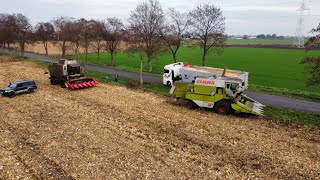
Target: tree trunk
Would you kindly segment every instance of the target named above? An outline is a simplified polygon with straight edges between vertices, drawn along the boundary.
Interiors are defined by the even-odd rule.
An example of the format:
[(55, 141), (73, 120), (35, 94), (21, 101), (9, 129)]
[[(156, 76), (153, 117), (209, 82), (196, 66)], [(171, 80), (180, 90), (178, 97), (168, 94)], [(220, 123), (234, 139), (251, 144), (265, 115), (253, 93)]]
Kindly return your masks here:
[(115, 66), (114, 57), (114, 52), (112, 51), (110, 51), (111, 59), (111, 66)]
[(62, 58), (65, 58), (66, 49), (66, 45), (64, 44), (67, 42), (63, 41), (62, 48)]
[(205, 66), (206, 52), (207, 51), (205, 47), (203, 49), (202, 62), (202, 66)]
[(44, 42), (44, 46), (47, 57), (48, 55), (48, 43), (47, 42), (48, 41)]
[(150, 61), (148, 62), (149, 68), (149, 69), (150, 74), (153, 70), (152, 66), (152, 62)]
[(21, 52), (20, 51), (20, 56), (23, 57), (24, 55), (24, 44), (21, 44), (20, 50)]
[(88, 46), (86, 46), (85, 51), (85, 62), (89, 61), (88, 60)]
[(142, 55), (140, 55), (140, 84), (142, 87), (143, 83), (143, 62)]
[(173, 52), (172, 55), (175, 63), (177, 63), (177, 61), (176, 52)]
[(98, 58), (98, 63), (100, 64), (101, 63), (100, 60), (100, 50), (99, 46), (97, 50)]
[(152, 54), (150, 53), (147, 54), (148, 59), (149, 71), (151, 73), (153, 69), (152, 66)]

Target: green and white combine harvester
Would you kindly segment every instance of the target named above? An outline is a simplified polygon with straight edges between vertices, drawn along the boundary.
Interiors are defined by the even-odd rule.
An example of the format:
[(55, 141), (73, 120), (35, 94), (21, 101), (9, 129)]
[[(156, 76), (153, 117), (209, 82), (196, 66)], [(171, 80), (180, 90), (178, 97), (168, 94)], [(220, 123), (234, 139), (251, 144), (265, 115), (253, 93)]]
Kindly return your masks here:
[[(263, 111), (264, 105), (252, 99), (243, 93), (248, 87), (248, 72), (237, 71), (225, 69), (212, 68), (208, 67), (190, 66), (185, 63), (176, 63), (164, 67), (164, 84), (170, 77), (172, 81), (172, 87), (170, 91), (173, 95), (175, 99), (184, 99), (192, 101), (200, 107), (209, 108), (213, 109), (220, 114), (229, 114), (233, 112), (249, 113), (257, 115), (263, 115)], [(176, 77), (172, 75), (176, 73)], [(171, 82), (166, 84), (171, 84)]]

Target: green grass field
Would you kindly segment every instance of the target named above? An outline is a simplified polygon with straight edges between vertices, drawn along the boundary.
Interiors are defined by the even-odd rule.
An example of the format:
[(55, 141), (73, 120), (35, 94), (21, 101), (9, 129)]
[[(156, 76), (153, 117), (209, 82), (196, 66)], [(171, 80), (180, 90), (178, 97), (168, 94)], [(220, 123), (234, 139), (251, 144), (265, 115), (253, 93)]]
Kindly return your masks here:
[[(293, 44), (293, 39), (278, 40), (262, 39), (228, 39), (227, 42), (228, 45), (289, 45), (289, 46)], [(197, 40), (189, 40), (182, 43), (186, 46), (189, 46), (193, 44), (197, 44)]]
[[(252, 48), (226, 48), (224, 54), (219, 56), (213, 53), (209, 54), (206, 61), (206, 66), (222, 68), (226, 67), (230, 69), (248, 71), (250, 75), (249, 82), (252, 85), (280, 88), (285, 88), (290, 90), (311, 92), (314, 93), (320, 93), (320, 87), (314, 88), (305, 86), (305, 81), (307, 77), (304, 71), (304, 65), (299, 64), (300, 60), (305, 56), (304, 50), (274, 49)], [(122, 52), (119, 52), (116, 57), (116, 68), (129, 71), (138, 72), (139, 70), (139, 58), (136, 56), (130, 56)], [(191, 48), (183, 47), (179, 52), (178, 56), (181, 61), (186, 61), (190, 64), (195, 65), (201, 65), (201, 53), (200, 48), (195, 47)], [(166, 54), (158, 57), (153, 60), (153, 73), (162, 75), (163, 68), (164, 66), (173, 62), (170, 52)], [(110, 57), (108, 53), (103, 53), (101, 56), (101, 60), (104, 65), (110, 64)], [(88, 58), (88, 63), (97, 65), (97, 54), (90, 54)], [(320, 51), (314, 51), (310, 53), (313, 54), (320, 55)], [(144, 69), (147, 72), (148, 67), (145, 62)], [(85, 58), (81, 55), (81, 59)]]
[(290, 45), (294, 42), (293, 41), (292, 39), (278, 40), (259, 39), (246, 39), (248, 40), (242, 39), (229, 39), (228, 38), (227, 43), (231, 45), (233, 44), (248, 45)]

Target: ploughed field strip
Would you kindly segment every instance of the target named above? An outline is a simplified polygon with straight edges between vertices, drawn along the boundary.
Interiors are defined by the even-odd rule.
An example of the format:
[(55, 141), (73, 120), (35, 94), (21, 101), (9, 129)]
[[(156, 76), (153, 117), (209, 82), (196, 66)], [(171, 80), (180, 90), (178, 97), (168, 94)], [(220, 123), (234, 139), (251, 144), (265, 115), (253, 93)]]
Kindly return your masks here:
[(65, 179), (140, 178), (154, 179), (159, 178), (165, 179), (178, 178), (212, 178), (216, 177), (225, 178), (255, 177), (266, 178), (320, 178), (320, 134), (319, 130), (278, 125), (265, 119), (254, 116), (247, 118), (242, 118), (235, 116), (222, 116), (206, 110), (192, 109), (171, 103), (170, 99), (156, 94), (130, 90), (124, 87), (101, 84), (94, 88), (73, 91), (55, 86), (51, 86), (47, 75), (43, 74), (48, 70), (30, 62), (11, 62), (5, 61), (0, 63), (0, 86), (6, 86), (9, 82), (24, 79), (34, 79), (38, 86), (38, 90), (32, 94), (19, 95), (14, 98), (8, 98), (0, 97), (0, 141), (0, 178), (9, 179), (24, 177), (32, 179), (43, 178)]

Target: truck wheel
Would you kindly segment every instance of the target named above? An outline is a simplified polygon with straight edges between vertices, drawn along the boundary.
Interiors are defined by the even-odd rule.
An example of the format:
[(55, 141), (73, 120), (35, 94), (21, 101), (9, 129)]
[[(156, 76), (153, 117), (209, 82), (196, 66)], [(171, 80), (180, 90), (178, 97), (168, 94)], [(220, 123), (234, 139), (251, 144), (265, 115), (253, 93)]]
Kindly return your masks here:
[(167, 81), (167, 86), (171, 87), (172, 85), (170, 81)]
[(232, 108), (231, 107), (230, 103), (229, 103), (226, 101), (220, 101), (216, 103), (214, 107), (215, 111), (216, 112), (220, 114), (226, 115), (231, 113)]
[(15, 93), (13, 91), (9, 93), (8, 96), (10, 98), (11, 98), (15, 97)]
[(57, 85), (57, 79), (55, 77), (51, 77), (50, 80), (51, 85)]

